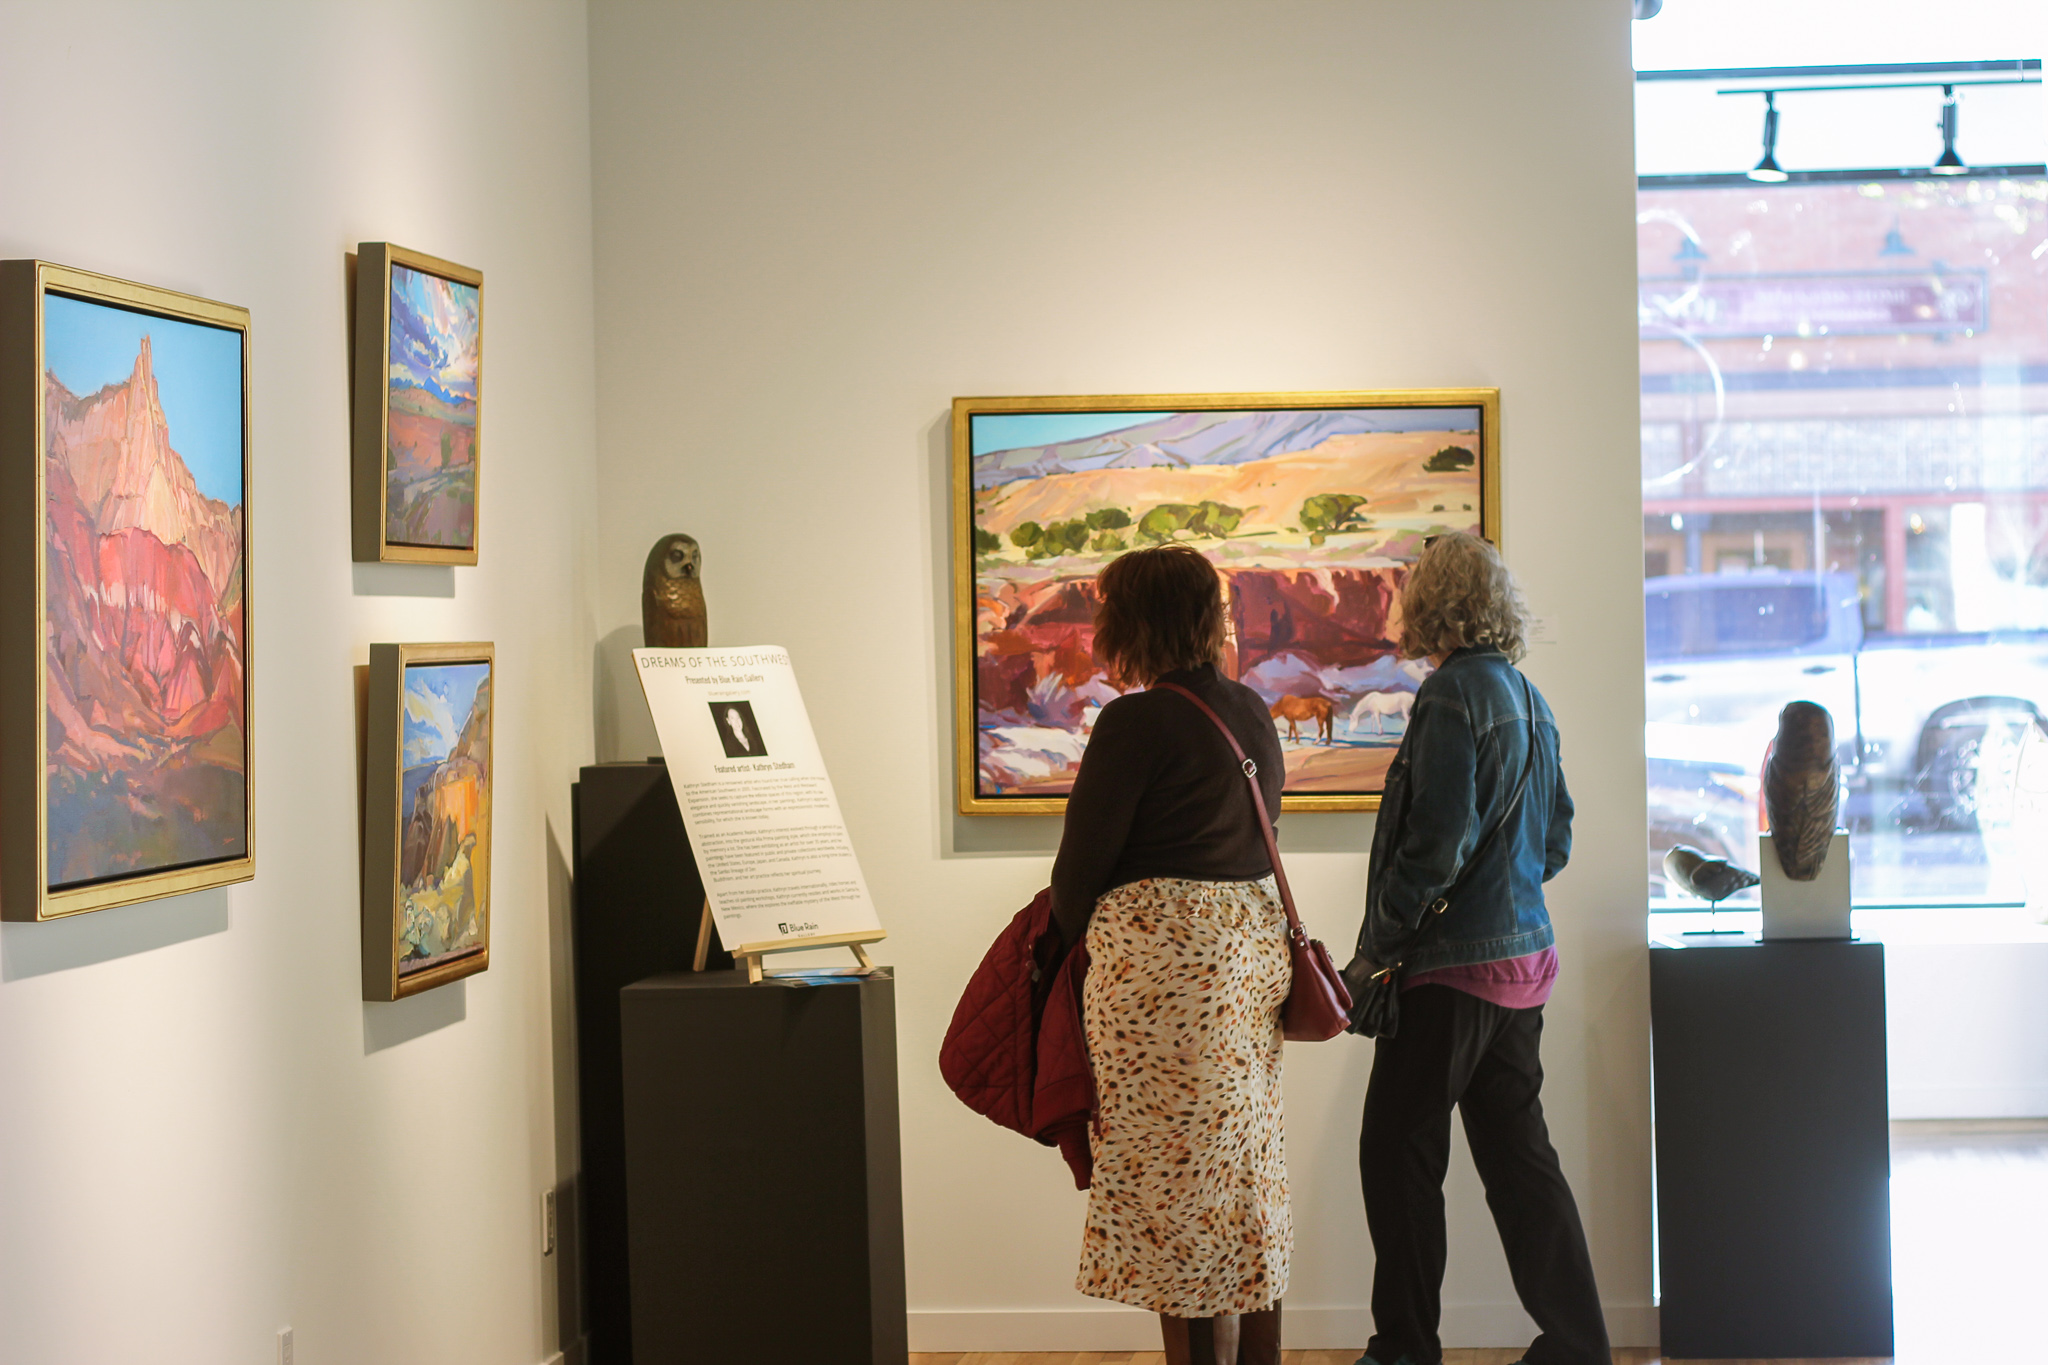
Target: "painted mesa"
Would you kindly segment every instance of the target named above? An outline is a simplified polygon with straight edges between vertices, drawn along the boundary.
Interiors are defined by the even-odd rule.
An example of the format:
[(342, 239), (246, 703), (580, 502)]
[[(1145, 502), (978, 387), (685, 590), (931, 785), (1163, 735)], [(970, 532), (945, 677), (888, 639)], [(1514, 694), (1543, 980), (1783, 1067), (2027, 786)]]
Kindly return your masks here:
[[(243, 856), (247, 852), (240, 334), (52, 296), (46, 302), (46, 351), (53, 357), (44, 382), (46, 536), (47, 876), (53, 888)], [(178, 350), (176, 410), (192, 414), (215, 452), (208, 477), (225, 496), (208, 496), (177, 447), (153, 359), (152, 337)], [(125, 377), (95, 383), (118, 366)]]
[(1093, 655), (1094, 576), (1111, 558), (1131, 548), (1176, 541), (1193, 545), (1216, 565), (1225, 583), (1231, 636), (1222, 668), (1266, 700), (1286, 755), (1288, 794), (1367, 795), (1379, 792), (1426, 666), (1398, 659), (1399, 589), (1426, 536), (1481, 527), (1478, 408), (1362, 408), (1123, 414), (974, 414), (971, 419), (978, 783), (981, 796), (1066, 795), (1099, 708), (1119, 694)]
[(392, 543), (467, 549), (475, 546), (476, 457), (481, 292), (477, 287), (393, 264), (391, 278), (387, 453), (385, 471), (386, 539)]

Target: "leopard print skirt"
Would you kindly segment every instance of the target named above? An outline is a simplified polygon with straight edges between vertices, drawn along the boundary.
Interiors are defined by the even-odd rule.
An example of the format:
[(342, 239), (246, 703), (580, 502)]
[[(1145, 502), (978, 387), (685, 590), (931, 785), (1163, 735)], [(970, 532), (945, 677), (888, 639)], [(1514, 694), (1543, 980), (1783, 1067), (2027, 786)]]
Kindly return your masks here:
[(1271, 877), (1252, 883), (1153, 878), (1115, 888), (1098, 899), (1085, 939), (1091, 960), (1083, 991), (1084, 1015), (1101, 1112), (1077, 1287), (1084, 1294), (1178, 1317), (1199, 1318), (1259, 1311), (1279, 1299), (1286, 1290), (1293, 1239), (1282, 1126), (1282, 1008), (1291, 983), (1285, 917)]

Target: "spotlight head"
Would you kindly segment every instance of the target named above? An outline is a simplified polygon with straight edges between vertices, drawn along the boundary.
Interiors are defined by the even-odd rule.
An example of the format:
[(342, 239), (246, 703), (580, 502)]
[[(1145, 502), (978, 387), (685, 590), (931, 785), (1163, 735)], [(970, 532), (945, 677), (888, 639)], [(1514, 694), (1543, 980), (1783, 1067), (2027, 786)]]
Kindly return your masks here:
[(1931, 168), (1931, 174), (1949, 176), (1967, 174), (1968, 168), (1955, 149), (1958, 121), (1958, 111), (1953, 85), (1945, 85), (1940, 127), (1943, 137), (1943, 151)]
[(1750, 180), (1767, 183), (1785, 182), (1790, 176), (1777, 163), (1774, 153), (1778, 122), (1778, 112), (1775, 107), (1775, 92), (1766, 91), (1766, 109), (1762, 144), (1763, 156), (1757, 165), (1747, 173)]

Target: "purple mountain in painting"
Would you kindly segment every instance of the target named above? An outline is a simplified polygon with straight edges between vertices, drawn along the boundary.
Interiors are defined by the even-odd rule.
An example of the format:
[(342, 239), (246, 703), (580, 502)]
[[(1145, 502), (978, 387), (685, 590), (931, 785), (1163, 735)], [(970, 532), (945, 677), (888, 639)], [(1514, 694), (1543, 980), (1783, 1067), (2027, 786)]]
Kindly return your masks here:
[(1111, 468), (1240, 464), (1313, 447), (1333, 436), (1430, 430), (1477, 430), (1480, 421), (1478, 408), (1337, 409), (1185, 412), (1097, 436), (1049, 445), (988, 452), (973, 458), (973, 486), (980, 491), (1017, 480)]

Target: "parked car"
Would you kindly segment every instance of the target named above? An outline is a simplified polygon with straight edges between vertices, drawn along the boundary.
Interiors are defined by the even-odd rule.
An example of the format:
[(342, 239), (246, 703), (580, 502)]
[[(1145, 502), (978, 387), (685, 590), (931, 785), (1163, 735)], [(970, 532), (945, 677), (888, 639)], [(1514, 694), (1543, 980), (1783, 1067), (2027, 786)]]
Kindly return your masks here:
[(1783, 704), (1798, 698), (1824, 705), (1834, 717), (1844, 789), (1844, 820), (1852, 829), (1973, 832), (2009, 821), (2021, 741), (2048, 701), (2048, 632), (1868, 636), (1855, 575), (1765, 571), (1742, 574), (1666, 576), (1646, 579), (1646, 752), (1649, 759), (1653, 895), (1661, 895), (1661, 853), (1681, 841), (1745, 862), (1754, 857), (1760, 767)]

